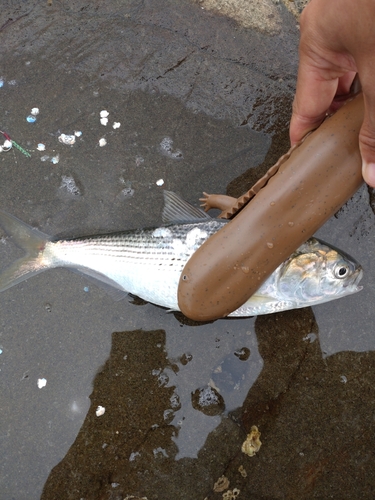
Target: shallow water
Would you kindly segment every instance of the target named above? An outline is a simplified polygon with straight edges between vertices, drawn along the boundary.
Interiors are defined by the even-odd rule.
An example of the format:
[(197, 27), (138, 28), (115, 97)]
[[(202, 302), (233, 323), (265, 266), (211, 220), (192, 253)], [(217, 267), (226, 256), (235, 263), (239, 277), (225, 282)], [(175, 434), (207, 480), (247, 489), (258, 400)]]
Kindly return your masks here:
[[(63, 270), (51, 270), (0, 294), (0, 455), (0, 499), (121, 499), (131, 495), (149, 499), (222, 498), (223, 492), (214, 492), (213, 485), (223, 473), (243, 498), (373, 498), (374, 375), (373, 257), (374, 219), (372, 194), (365, 187), (316, 234), (354, 256), (365, 267), (364, 288), (359, 294), (320, 306), (263, 317), (197, 324), (131, 297), (117, 303), (86, 278)], [(0, 155), (0, 207), (48, 234), (72, 236), (160, 224), (163, 189), (170, 189), (195, 204), (203, 191), (241, 194), (288, 148), (287, 127), (296, 70), (298, 33), (293, 19), (280, 4), (283, 31), (273, 38), (206, 11), (190, 1), (132, 2), (54, 2), (53, 6), (17, 0), (7, 2), (0, 15), (2, 96), (1, 129), (32, 154), (29, 159), (16, 149)], [(242, 454), (241, 446), (253, 424), (261, 431), (262, 448), (254, 458)], [(3, 267), (23, 253), (1, 232), (0, 248)], [(59, 143), (58, 136), (82, 131), (72, 146)], [(40, 110), (35, 123), (25, 121), (34, 106)], [(101, 110), (109, 111), (107, 127), (99, 123)], [(98, 405), (105, 407), (105, 415), (95, 416)], [(47, 385), (39, 390), (37, 380), (45, 377)], [(106, 146), (99, 147), (99, 139), (106, 138)], [(39, 143), (45, 144), (45, 151), (36, 150)]]

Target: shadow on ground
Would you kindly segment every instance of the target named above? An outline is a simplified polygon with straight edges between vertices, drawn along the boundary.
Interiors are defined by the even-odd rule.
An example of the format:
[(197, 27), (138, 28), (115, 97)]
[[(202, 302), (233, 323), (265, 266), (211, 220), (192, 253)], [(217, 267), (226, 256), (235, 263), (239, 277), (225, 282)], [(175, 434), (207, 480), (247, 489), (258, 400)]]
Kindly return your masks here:
[[(373, 453), (369, 447), (373, 443), (375, 400), (375, 390), (369, 382), (364, 382), (374, 363), (374, 353), (340, 353), (323, 361), (318, 340), (318, 327), (310, 309), (257, 318), (255, 326), (260, 353), (264, 361), (263, 370), (246, 397), (242, 407), (225, 416), (220, 424), (208, 437), (197, 458), (176, 460), (177, 447), (173, 439), (179, 432), (178, 426), (168, 424), (174, 394), (174, 386), (160, 386), (160, 381), (151, 368), (156, 365), (161, 367), (159, 373), (168, 367), (178, 371), (178, 365), (172, 366), (165, 354), (165, 331), (113, 333), (110, 357), (95, 378), (90, 409), (77, 438), (62, 462), (53, 469), (44, 488), (42, 499), (47, 500), (65, 498), (116, 499), (145, 497), (149, 499), (173, 498), (210, 499), (222, 498), (222, 493), (213, 492), (214, 483), (223, 475), (229, 479), (229, 490), (238, 489), (240, 498), (335, 498), (339, 491), (342, 498), (352, 498), (351, 485), (356, 481), (358, 498), (364, 498), (375, 485), (372, 473)], [(261, 430), (262, 446), (257, 456), (250, 457), (241, 452), (241, 444), (254, 424)], [(105, 414), (99, 417), (94, 413), (99, 405), (105, 406)]]

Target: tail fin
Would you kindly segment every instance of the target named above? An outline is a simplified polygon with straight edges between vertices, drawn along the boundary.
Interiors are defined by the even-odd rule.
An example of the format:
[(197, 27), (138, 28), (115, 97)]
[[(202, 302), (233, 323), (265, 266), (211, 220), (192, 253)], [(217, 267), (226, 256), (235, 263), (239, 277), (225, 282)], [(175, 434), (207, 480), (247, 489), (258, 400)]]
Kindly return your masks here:
[(43, 263), (43, 252), (46, 242), (50, 240), (50, 237), (26, 224), (13, 216), (0, 210), (0, 225), (13, 239), (18, 246), (26, 251), (26, 255), (12, 264), (0, 274), (0, 292), (5, 290), (45, 270), (49, 266)]

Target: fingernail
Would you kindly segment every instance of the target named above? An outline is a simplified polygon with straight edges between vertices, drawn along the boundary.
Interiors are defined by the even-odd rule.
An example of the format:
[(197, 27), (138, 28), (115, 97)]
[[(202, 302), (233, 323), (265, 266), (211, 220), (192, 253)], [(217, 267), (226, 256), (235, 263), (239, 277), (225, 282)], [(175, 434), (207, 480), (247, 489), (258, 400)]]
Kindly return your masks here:
[(375, 163), (364, 163), (362, 167), (362, 174), (365, 181), (368, 185), (375, 188)]

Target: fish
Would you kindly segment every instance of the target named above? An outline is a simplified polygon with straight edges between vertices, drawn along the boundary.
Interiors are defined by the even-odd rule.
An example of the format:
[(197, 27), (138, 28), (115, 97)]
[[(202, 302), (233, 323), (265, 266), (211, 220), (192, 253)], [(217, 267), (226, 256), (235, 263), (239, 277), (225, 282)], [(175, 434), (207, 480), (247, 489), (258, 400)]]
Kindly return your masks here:
[[(171, 311), (179, 311), (177, 294), (179, 281), (185, 265), (194, 252), (209, 238), (229, 222), (225, 220), (213, 218), (202, 210), (190, 204), (174, 193), (165, 190), (162, 226), (67, 239), (57, 240), (30, 226), (4, 211), (0, 211), (0, 225), (16, 244), (25, 251), (25, 255), (13, 263), (0, 274), (0, 292), (5, 290), (48, 269), (64, 267), (81, 273), (93, 279), (119, 300), (129, 293)], [(245, 317), (272, 313), (315, 305), (358, 292), (363, 288), (358, 284), (363, 274), (362, 266), (344, 252), (316, 238), (310, 238), (276, 269), (273, 273), (243, 305), (231, 313), (229, 317)]]

